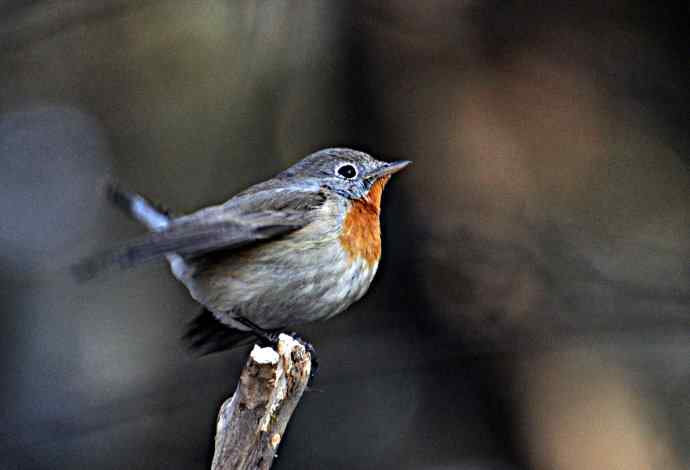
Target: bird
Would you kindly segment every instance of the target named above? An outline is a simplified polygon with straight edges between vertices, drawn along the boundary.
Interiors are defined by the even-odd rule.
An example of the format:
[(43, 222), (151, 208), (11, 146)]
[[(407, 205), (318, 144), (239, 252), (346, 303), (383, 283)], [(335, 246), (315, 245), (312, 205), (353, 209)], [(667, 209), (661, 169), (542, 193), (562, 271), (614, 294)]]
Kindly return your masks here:
[(410, 161), (383, 162), (364, 152), (346, 148), (327, 148), (308, 155), (272, 178), (254, 185), (218, 205), (208, 207), (176, 218), (138, 194), (131, 193), (114, 184), (108, 184), (109, 200), (147, 228), (150, 233), (119, 246), (89, 257), (74, 266), (74, 273), (80, 279), (88, 279), (113, 266), (128, 268), (157, 259), (167, 259), (174, 277), (187, 288), (192, 298), (201, 305), (202, 312), (189, 323), (185, 337), (191, 347), (204, 355), (247, 344), (254, 336), (269, 341), (277, 339), (276, 333), (300, 324), (328, 319), (344, 311), (367, 292), (377, 271), (381, 255), (380, 220), (382, 193), (391, 176), (409, 165)]

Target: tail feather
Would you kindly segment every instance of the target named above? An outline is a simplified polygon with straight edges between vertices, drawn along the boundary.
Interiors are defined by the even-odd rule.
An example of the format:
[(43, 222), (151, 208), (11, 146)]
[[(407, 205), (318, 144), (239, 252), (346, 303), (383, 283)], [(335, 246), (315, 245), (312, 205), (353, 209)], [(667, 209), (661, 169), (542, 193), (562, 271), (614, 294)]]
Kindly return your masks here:
[(254, 338), (252, 331), (243, 331), (232, 328), (222, 323), (208, 309), (203, 309), (202, 313), (197, 316), (188, 324), (188, 328), (183, 339), (190, 349), (196, 352), (200, 355), (205, 355), (239, 347), (250, 344)]
[(117, 207), (153, 231), (159, 231), (165, 229), (169, 224), (171, 220), (169, 216), (162, 210), (158, 208), (141, 196), (124, 190), (114, 183), (110, 182), (107, 187), (107, 195), (109, 200)]
[[(144, 225), (152, 232), (160, 232), (168, 227), (172, 219), (165, 211), (159, 209), (140, 195), (126, 191), (113, 182), (109, 182), (106, 186), (106, 193), (110, 202), (128, 215)], [(75, 264), (71, 270), (76, 279), (81, 282), (91, 279), (101, 272), (113, 266), (126, 267), (133, 263), (133, 252), (125, 247), (120, 249), (114, 249), (87, 258)]]

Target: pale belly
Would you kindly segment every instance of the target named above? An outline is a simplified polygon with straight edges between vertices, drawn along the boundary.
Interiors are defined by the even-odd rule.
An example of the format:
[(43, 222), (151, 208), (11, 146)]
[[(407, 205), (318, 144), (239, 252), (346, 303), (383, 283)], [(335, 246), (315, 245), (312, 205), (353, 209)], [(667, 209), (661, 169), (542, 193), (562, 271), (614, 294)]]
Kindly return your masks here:
[(261, 327), (269, 329), (278, 328), (329, 318), (343, 311), (366, 293), (377, 270), (378, 262), (370, 266), (363, 258), (350, 259), (337, 240), (322, 243), (297, 245), (288, 240), (262, 246), (238, 253), (233, 253), (193, 263), (187, 263), (180, 258), (170, 258), (172, 270), (176, 277), (187, 286), (193, 298), (210, 310), (223, 322), (234, 328), (245, 330), (245, 326), (235, 321), (232, 317), (243, 316)]

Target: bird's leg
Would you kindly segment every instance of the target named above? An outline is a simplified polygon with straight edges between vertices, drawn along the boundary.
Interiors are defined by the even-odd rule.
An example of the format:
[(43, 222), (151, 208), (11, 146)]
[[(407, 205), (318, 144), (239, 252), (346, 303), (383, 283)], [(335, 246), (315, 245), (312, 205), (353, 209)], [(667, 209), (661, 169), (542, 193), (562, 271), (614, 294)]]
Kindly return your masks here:
[[(277, 346), (279, 336), (282, 331), (280, 330), (268, 330), (261, 327), (244, 317), (239, 316), (233, 318), (237, 321), (250, 329), (255, 336), (266, 343), (272, 346)], [(289, 335), (302, 344), (311, 357), (311, 364), (310, 383), (314, 378), (319, 368), (319, 363), (314, 346), (309, 342), (293, 331)]]
[(237, 316), (239, 317), (234, 317), (235, 320), (240, 323), (249, 328), (256, 337), (269, 345), (273, 346), (277, 346), (280, 330), (269, 330), (262, 328), (244, 317)]

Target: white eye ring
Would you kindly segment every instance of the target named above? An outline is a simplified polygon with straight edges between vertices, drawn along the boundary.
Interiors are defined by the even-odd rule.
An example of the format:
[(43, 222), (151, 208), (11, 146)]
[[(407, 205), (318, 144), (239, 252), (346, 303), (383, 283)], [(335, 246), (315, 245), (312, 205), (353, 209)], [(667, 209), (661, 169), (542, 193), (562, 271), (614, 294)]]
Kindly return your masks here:
[(336, 175), (345, 179), (351, 180), (357, 177), (358, 173), (357, 169), (355, 165), (351, 163), (343, 163), (337, 167), (335, 171)]

